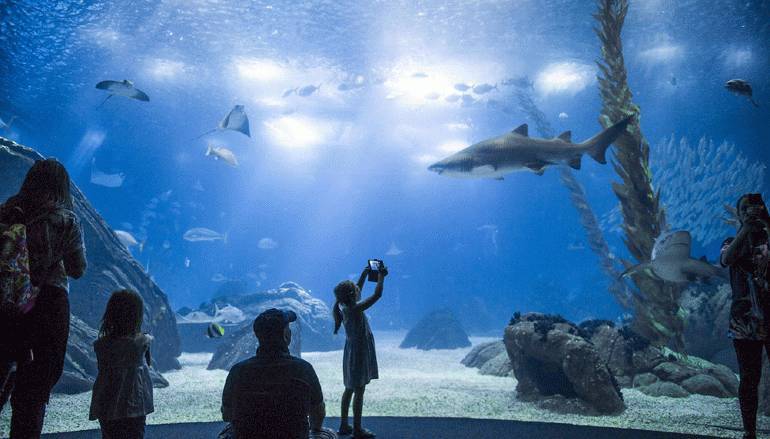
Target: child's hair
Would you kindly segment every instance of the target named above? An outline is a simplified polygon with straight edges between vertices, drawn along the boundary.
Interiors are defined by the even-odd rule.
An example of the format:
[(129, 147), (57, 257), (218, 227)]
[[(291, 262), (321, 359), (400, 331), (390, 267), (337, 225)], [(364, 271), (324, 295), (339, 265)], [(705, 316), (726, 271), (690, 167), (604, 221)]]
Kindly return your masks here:
[(335, 323), (334, 334), (337, 334), (343, 320), (343, 316), (339, 306), (342, 303), (349, 305), (355, 300), (355, 292), (357, 287), (356, 284), (349, 280), (346, 280), (341, 282), (334, 288), (335, 302), (333, 306), (333, 315)]
[(143, 319), (143, 310), (144, 306), (142, 298), (137, 292), (127, 289), (122, 289), (112, 293), (108, 302), (102, 319), (99, 333), (100, 337), (117, 337), (132, 336), (140, 333)]

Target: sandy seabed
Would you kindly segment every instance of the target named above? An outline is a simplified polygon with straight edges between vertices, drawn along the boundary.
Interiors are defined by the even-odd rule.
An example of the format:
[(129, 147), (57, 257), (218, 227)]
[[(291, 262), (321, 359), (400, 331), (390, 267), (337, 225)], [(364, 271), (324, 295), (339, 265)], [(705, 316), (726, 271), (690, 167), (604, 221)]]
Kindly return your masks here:
[[(684, 398), (650, 397), (632, 389), (622, 390), (628, 408), (618, 416), (583, 416), (552, 413), (516, 399), (516, 379), (480, 375), (477, 370), (463, 366), (460, 362), (470, 349), (424, 351), (397, 348), (405, 332), (379, 332), (375, 334), (380, 377), (367, 386), (364, 407), (364, 416), (403, 416), (460, 417), (552, 422), (713, 435), (723, 437), (740, 437), (740, 417), (736, 398), (719, 398), (697, 395)], [(155, 390), (155, 412), (147, 417), (148, 424), (221, 421), (220, 408), (222, 388), (228, 372), (205, 370), (212, 354), (185, 354), (180, 357), (183, 369), (164, 374), (170, 384), (169, 388)], [(47, 411), (44, 433), (98, 428), (98, 423), (87, 419), (91, 393), (75, 395), (53, 395)], [(324, 392), (328, 416), (339, 416), (339, 403), (343, 388), (341, 367), (343, 351), (303, 353), (303, 358), (312, 363), (318, 375)], [(0, 435), (8, 436), (10, 410), (6, 409), (0, 417)], [(491, 338), (471, 337), (473, 345), (491, 340)], [(770, 426), (767, 418), (760, 417), (759, 427), (765, 429)]]

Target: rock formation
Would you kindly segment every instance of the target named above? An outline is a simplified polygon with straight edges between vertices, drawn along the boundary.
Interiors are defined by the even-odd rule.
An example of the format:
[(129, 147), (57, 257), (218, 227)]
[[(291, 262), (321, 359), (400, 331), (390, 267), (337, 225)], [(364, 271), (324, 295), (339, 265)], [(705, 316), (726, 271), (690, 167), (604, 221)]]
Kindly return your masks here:
[(633, 387), (649, 395), (658, 396), (684, 397), (693, 394), (700, 394), (721, 397), (737, 397), (738, 381), (732, 370), (727, 366), (713, 363), (693, 355), (686, 356), (664, 348), (657, 347), (630, 331), (628, 327), (616, 328), (607, 322), (601, 324), (584, 326), (582, 335), (593, 343), (600, 355), (620, 384), (624, 387)]
[[(504, 343), (513, 368), (514, 375), (518, 381), (517, 390), (519, 398), (538, 402), (542, 405), (548, 406), (561, 399), (573, 400), (578, 399), (582, 406), (578, 410), (605, 414), (613, 414), (623, 411), (625, 407), (620, 389), (608, 367), (593, 344), (581, 336), (578, 327), (557, 316), (550, 316), (537, 313), (529, 313), (522, 316), (517, 313), (505, 331)], [(561, 408), (566, 405), (558, 403)]]
[(323, 301), (314, 297), (295, 282), (285, 282), (277, 288), (257, 293), (231, 296), (220, 296), (207, 303), (201, 305), (200, 311), (215, 316), (215, 309), (224, 307), (228, 305), (236, 307), (244, 313), (245, 319), (241, 324), (228, 331), (216, 351), (208, 367), (210, 369), (229, 369), (234, 364), (255, 354), (258, 343), (253, 333), (252, 326), (254, 318), (266, 309), (275, 308), (294, 311), (298, 317), (297, 324), (292, 324), (293, 337), (290, 349), (295, 356), (302, 351), (325, 351), (341, 349), (345, 338), (333, 335), (333, 321), (331, 311)]
[[(142, 329), (156, 337), (152, 347), (152, 356), (158, 369), (162, 371), (179, 368), (178, 357), (180, 353), (175, 317), (171, 310), (166, 296), (146, 274), (77, 187), (73, 184), (71, 188), (77, 216), (81, 219), (87, 253), (88, 269), (81, 279), (71, 282), (69, 295), (72, 318), (64, 375), (56, 390), (71, 393), (90, 389), (96, 370), (95, 359), (91, 345), (96, 335), (96, 330), (111, 292), (120, 288), (130, 288), (136, 290), (143, 298), (145, 305), (145, 320)], [(33, 161), (45, 158), (36, 151), (0, 137), (0, 175), (4, 184), (0, 187), (0, 202), (16, 193)]]
[(451, 311), (444, 309), (431, 312), (420, 320), (407, 334), (400, 345), (401, 348), (408, 348), (415, 347), (422, 350), (441, 349), (453, 349), (471, 346), (470, 341), (461, 324)]
[(504, 342), (501, 340), (476, 345), (461, 362), (464, 366), (478, 368), (480, 374), (484, 375), (501, 376), (512, 376), (513, 372), (512, 366), (506, 350)]

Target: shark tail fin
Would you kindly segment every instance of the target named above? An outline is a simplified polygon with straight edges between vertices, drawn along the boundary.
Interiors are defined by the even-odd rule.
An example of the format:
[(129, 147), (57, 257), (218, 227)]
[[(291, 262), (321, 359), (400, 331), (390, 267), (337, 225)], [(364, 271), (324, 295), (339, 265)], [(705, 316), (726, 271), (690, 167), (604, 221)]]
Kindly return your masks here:
[(626, 128), (634, 116), (631, 115), (613, 125), (591, 138), (581, 144), (587, 151), (590, 156), (597, 162), (601, 164), (606, 164), (606, 151), (611, 144), (626, 130)]

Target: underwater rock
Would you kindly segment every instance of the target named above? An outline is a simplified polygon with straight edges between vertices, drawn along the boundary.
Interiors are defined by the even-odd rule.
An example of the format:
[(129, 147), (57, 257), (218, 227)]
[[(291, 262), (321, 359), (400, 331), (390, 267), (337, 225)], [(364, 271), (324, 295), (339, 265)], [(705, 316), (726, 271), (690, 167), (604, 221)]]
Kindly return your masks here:
[(479, 368), (479, 373), (483, 375), (500, 376), (500, 377), (507, 376), (512, 376), (513, 372), (513, 368), (506, 351), (504, 351), (487, 362)]
[(460, 362), (467, 367), (472, 367), (479, 368), (479, 373), (483, 375), (502, 376), (512, 376), (512, 367), (506, 351), (504, 342), (500, 340), (480, 344), (475, 346)]
[(675, 383), (663, 381), (658, 381), (646, 386), (639, 387), (636, 389), (648, 395), (648, 396), (659, 397), (663, 396), (675, 398), (681, 398), (689, 396), (691, 394), (681, 386)]
[(568, 398), (578, 398), (589, 407), (599, 413), (607, 414), (622, 412), (625, 407), (620, 390), (610, 371), (593, 345), (579, 334), (579, 328), (559, 316), (553, 316), (537, 313), (517, 314), (505, 330), (504, 343), (513, 368), (514, 375), (518, 381), (517, 390), (520, 397), (538, 399), (558, 394)]
[(466, 347), (471, 345), (470, 341), (462, 326), (454, 314), (448, 308), (431, 312), (421, 319), (406, 335), (399, 348), (410, 348), (415, 347), (422, 350), (441, 349), (453, 349)]
[(702, 374), (698, 374), (682, 381), (681, 386), (690, 393), (713, 396), (722, 398), (731, 396), (719, 380), (711, 376)]
[(661, 380), (679, 383), (687, 379), (696, 375), (698, 373), (693, 369), (688, 367), (674, 362), (665, 362), (660, 364), (653, 369), (652, 373), (659, 377)]
[(715, 363), (724, 364), (737, 371), (737, 361), (731, 339), (725, 335), (729, 325), (732, 294), (729, 284), (720, 283), (718, 284), (703, 284), (693, 285), (684, 292), (681, 305), (686, 312), (684, 339), (687, 352)]
[(655, 375), (651, 373), (643, 373), (638, 375), (634, 376), (632, 383), (632, 387), (641, 387), (648, 386), (654, 383), (659, 381), (659, 378)]
[(488, 361), (502, 353), (505, 353), (505, 346), (503, 340), (496, 341), (479, 344), (473, 347), (469, 353), (460, 362), (467, 367), (474, 367), (478, 368), (483, 366)]
[[(208, 370), (221, 369), (229, 371), (234, 365), (255, 355), (259, 344), (258, 340), (253, 331), (253, 321), (244, 324), (237, 330), (222, 337), (223, 342), (216, 351), (207, 367)], [(297, 357), (301, 357), (301, 335), (303, 329), (298, 318), (297, 322), (290, 323), (290, 327), (292, 334), (292, 338), (289, 348), (290, 354)]]
[[(217, 308), (222, 309), (228, 306), (237, 308), (242, 312), (244, 320), (238, 327), (245, 325), (250, 328), (255, 318), (262, 312), (270, 308), (292, 310), (296, 313), (302, 329), (302, 350), (307, 352), (314, 351), (327, 351), (341, 349), (345, 337), (335, 337), (333, 333), (334, 324), (330, 308), (321, 300), (312, 296), (309, 292), (299, 285), (293, 282), (285, 282), (275, 289), (252, 293), (232, 295), (220, 295), (209, 301), (200, 305), (198, 312), (214, 316)], [(249, 354), (254, 356), (254, 350)]]
[[(70, 282), (69, 298), (71, 314), (73, 318), (65, 363), (65, 377), (61, 386), (57, 386), (58, 391), (79, 389), (82, 383), (79, 379), (94, 380), (96, 369), (91, 336), (95, 336), (94, 328), (98, 326), (110, 293), (118, 288), (133, 288), (142, 296), (145, 304), (145, 318), (143, 330), (152, 334), (155, 339), (152, 345), (152, 355), (156, 365), (161, 370), (180, 368), (177, 358), (180, 353), (176, 322), (166, 296), (148, 276), (85, 197), (83, 193), (73, 184), (72, 189), (75, 211), (81, 222), (86, 246), (88, 269), (81, 279)], [(5, 200), (17, 191), (33, 162), (45, 158), (34, 150), (0, 137), (0, 174), (4, 180), (0, 190), (0, 201)]]

